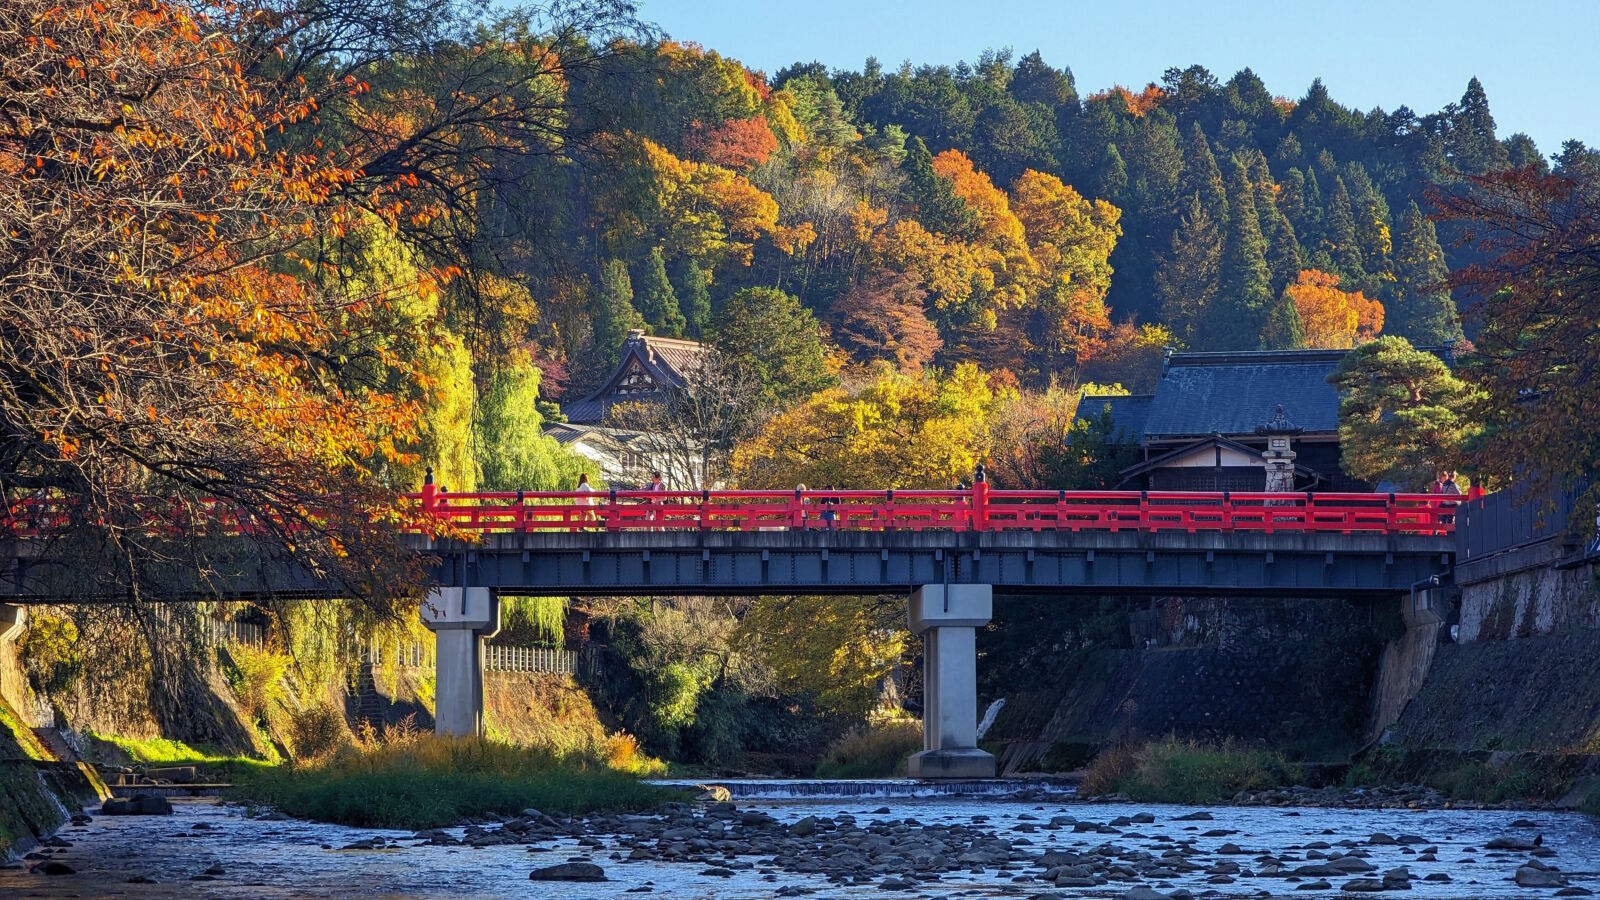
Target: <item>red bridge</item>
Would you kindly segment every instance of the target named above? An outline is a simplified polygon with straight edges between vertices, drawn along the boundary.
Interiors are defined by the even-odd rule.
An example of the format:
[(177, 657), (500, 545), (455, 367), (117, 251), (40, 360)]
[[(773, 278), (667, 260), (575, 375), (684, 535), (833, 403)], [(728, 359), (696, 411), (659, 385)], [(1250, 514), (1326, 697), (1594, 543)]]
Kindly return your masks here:
[(1017, 532), (1215, 532), (1445, 535), (1453, 532), (1456, 498), (1433, 494), (1121, 492), (1110, 491), (992, 490), (980, 481), (970, 490), (885, 490), (521, 492), (447, 493), (429, 485), (413, 497), (430, 513), (467, 533), (518, 533), (561, 531), (763, 531), (767, 530)]

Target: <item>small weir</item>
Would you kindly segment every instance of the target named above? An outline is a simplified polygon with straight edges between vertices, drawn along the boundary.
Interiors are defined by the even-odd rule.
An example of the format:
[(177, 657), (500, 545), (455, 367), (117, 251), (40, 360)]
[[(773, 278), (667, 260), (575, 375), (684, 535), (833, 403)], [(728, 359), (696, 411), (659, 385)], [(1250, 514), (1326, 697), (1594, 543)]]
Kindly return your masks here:
[(1066, 799), (1076, 795), (1076, 783), (1062, 779), (1029, 778), (933, 781), (910, 779), (863, 779), (859, 780), (805, 779), (657, 780), (651, 783), (664, 786), (689, 788), (714, 785), (726, 788), (734, 801), (747, 800), (822, 800), (837, 799), (973, 797), (991, 798), (1052, 796)]

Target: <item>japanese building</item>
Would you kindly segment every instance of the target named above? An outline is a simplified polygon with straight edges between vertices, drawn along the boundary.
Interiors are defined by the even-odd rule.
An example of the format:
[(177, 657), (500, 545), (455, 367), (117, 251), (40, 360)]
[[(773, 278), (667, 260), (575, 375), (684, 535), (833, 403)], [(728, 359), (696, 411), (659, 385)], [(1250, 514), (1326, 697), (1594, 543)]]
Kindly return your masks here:
[(564, 405), (561, 410), (571, 424), (603, 426), (612, 406), (623, 403), (664, 401), (667, 391), (687, 385), (700, 357), (705, 351), (703, 345), (693, 341), (649, 336), (637, 329), (630, 331), (621, 349), (617, 367), (601, 388), (588, 396)]
[[(1169, 355), (1154, 393), (1128, 396), (1084, 396), (1079, 407), (1079, 416), (1111, 415), (1115, 437), (1140, 447), (1141, 461), (1121, 471), (1123, 489), (1195, 491), (1266, 491), (1270, 467), (1277, 485), (1292, 483), (1294, 491), (1371, 491), (1374, 486), (1350, 477), (1341, 470), (1338, 431), (1339, 392), (1328, 380), (1346, 354), (1342, 349), (1222, 353), (1181, 353)], [(1426, 348), (1453, 364), (1450, 349)]]

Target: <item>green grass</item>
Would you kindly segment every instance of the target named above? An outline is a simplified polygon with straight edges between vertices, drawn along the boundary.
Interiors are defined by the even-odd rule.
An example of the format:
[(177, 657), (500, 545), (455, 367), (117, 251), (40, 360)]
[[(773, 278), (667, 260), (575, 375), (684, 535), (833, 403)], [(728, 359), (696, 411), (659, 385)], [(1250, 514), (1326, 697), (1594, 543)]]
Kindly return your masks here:
[(687, 797), (683, 792), (647, 785), (630, 775), (613, 770), (599, 757), (576, 756), (482, 740), (419, 735), (402, 741), (365, 748), (349, 748), (325, 759), (262, 769), (245, 774), (233, 790), (234, 799), (273, 807), (291, 816), (355, 826), (412, 829), (445, 827), (487, 814), (514, 815), (529, 807), (552, 815), (646, 810)]
[(141, 766), (195, 766), (203, 772), (202, 780), (223, 783), (236, 781), (242, 773), (273, 767), (274, 761), (220, 753), (211, 748), (195, 747), (181, 741), (164, 738), (136, 738), (90, 731), (86, 733), (88, 756), (98, 762), (117, 764), (129, 763)]
[(816, 769), (816, 776), (827, 778), (856, 778), (887, 777), (904, 774), (907, 757), (923, 748), (923, 738), (920, 725), (913, 721), (893, 721), (851, 730), (833, 742), (825, 752)]
[(1115, 747), (1106, 749), (1094, 761), (1079, 791), (1085, 795), (1121, 793), (1136, 801), (1199, 804), (1224, 801), (1243, 791), (1289, 786), (1298, 780), (1297, 768), (1276, 753), (1229, 744), (1210, 746), (1170, 738), (1138, 747)]

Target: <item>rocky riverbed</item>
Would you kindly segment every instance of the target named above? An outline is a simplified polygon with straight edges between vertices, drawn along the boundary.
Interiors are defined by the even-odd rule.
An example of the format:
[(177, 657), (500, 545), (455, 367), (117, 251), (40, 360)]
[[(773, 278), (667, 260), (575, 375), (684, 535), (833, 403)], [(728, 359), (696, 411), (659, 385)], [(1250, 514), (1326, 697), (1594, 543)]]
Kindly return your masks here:
[(1600, 827), (1590, 818), (1571, 813), (1259, 806), (1206, 808), (1067, 801), (1055, 795), (921, 797), (759, 800), (674, 806), (654, 815), (558, 820), (533, 811), (512, 819), (420, 833), (348, 828), (296, 821), (214, 801), (175, 801), (172, 816), (98, 816), (64, 830), (58, 842), (0, 875), (2, 896), (439, 896), (618, 897), (652, 893), (682, 897), (1082, 897), (1151, 900), (1162, 897), (1323, 897), (1396, 892), (1423, 897), (1583, 896), (1600, 887)]

